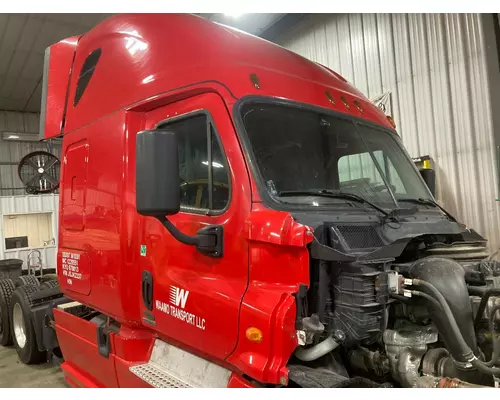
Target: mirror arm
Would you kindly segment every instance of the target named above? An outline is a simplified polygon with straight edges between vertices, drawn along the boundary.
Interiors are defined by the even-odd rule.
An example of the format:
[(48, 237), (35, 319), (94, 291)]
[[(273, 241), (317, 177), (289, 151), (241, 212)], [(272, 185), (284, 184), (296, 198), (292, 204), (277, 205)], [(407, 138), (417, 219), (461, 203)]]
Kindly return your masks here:
[(210, 225), (200, 229), (194, 237), (183, 233), (172, 224), (166, 217), (162, 216), (157, 218), (174, 238), (183, 244), (196, 246), (197, 251), (208, 256), (218, 258), (222, 257), (223, 253), (223, 227), (220, 225)]
[(160, 221), (173, 237), (180, 242), (187, 245), (198, 245), (201, 239), (197, 236), (191, 236), (183, 233), (172, 224), (167, 218), (163, 216), (164, 217), (157, 217)]

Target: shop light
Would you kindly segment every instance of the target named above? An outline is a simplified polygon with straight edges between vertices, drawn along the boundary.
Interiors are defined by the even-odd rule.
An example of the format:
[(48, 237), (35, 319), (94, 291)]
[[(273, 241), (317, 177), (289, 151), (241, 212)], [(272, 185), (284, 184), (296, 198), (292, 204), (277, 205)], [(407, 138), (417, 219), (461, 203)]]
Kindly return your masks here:
[(245, 14), (246, 13), (236, 13), (232, 12), (234, 13), (227, 13), (223, 14), (227, 17), (228, 17), (236, 19), (240, 18), (241, 16)]
[(2, 136), (3, 140), (10, 141), (30, 141), (37, 142), (39, 141), (39, 137), (37, 133), (31, 133), (11, 132), (2, 132)]

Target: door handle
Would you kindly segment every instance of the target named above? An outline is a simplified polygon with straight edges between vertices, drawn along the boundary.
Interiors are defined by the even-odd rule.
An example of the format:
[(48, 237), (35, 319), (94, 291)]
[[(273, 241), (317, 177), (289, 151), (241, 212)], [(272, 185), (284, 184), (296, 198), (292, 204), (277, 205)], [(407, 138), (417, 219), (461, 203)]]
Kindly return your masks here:
[(153, 278), (152, 274), (148, 271), (143, 271), (142, 274), (142, 295), (144, 306), (150, 311), (152, 311), (153, 307)]

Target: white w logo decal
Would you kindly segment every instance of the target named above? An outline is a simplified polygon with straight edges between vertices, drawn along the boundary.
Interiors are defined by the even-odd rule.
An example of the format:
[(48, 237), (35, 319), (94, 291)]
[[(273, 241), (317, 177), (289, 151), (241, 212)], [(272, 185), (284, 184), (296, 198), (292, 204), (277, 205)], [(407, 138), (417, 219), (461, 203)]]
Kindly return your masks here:
[(176, 306), (179, 307), (184, 308), (186, 304), (189, 293), (190, 292), (176, 287), (171, 285), (170, 290), (170, 302)]

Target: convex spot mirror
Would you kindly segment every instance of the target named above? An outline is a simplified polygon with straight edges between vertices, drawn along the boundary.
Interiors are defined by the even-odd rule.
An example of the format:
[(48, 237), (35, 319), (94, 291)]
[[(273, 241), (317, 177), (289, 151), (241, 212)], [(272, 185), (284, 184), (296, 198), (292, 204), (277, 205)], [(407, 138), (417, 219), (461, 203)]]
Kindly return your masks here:
[(180, 184), (178, 154), (178, 141), (176, 133), (168, 130), (146, 130), (138, 133), (136, 137), (136, 205), (137, 211), (140, 215), (159, 217), (173, 215), (180, 211)]

